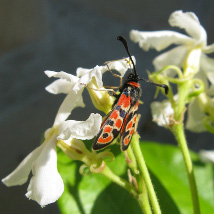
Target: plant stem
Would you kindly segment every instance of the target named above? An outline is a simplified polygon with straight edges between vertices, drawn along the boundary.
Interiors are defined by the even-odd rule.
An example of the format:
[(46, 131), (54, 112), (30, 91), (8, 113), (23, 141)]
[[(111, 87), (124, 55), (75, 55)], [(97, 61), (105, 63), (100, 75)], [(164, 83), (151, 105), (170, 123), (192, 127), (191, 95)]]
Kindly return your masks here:
[[(196, 183), (194, 173), (192, 162), (187, 144), (187, 143), (184, 132), (183, 121), (183, 115), (185, 111), (185, 108), (186, 100), (188, 96), (191, 85), (191, 81), (188, 81), (178, 85), (178, 90), (179, 98), (177, 107), (174, 108), (175, 113), (174, 116), (175, 120), (179, 123), (175, 123), (171, 128), (172, 131), (179, 145), (182, 152), (183, 157), (185, 164), (189, 182), (190, 186), (191, 193), (193, 206), (194, 214), (200, 214), (200, 209), (198, 195)], [(191, 71), (194, 67), (195, 66), (190, 66), (187, 62), (187, 65), (184, 70), (184, 75)]]
[(138, 197), (138, 201), (141, 208), (144, 214), (152, 214), (152, 212), (148, 196), (148, 192), (144, 181), (143, 178), (138, 169), (136, 159), (131, 146), (130, 145), (127, 151), (128, 158), (130, 159), (131, 163), (128, 163), (129, 168), (132, 170), (133, 174), (133, 175), (137, 180), (137, 184), (139, 192), (140, 192)]
[(182, 152), (185, 163), (189, 181), (191, 193), (192, 199), (193, 204), (194, 214), (200, 214), (200, 208), (199, 204), (198, 193), (195, 178), (193, 167), (189, 151), (188, 149), (182, 122), (178, 124), (174, 125), (172, 129), (174, 135), (177, 141), (178, 142)]
[(133, 151), (135, 155), (136, 160), (139, 167), (139, 169), (144, 181), (145, 181), (146, 186), (153, 210), (155, 214), (160, 214), (161, 212), (157, 198), (152, 184), (148, 170), (143, 156), (139, 145), (139, 135), (135, 133), (132, 139), (131, 145), (133, 149)]
[(138, 193), (134, 187), (128, 182), (115, 174), (114, 174), (108, 166), (104, 166), (106, 167), (101, 171), (101, 174), (108, 178), (112, 181), (114, 182), (120, 186), (125, 189), (129, 192), (136, 198), (138, 198)]
[(141, 174), (139, 177), (138, 175), (138, 184), (139, 190), (140, 192), (138, 201), (141, 208), (144, 214), (152, 214), (152, 212), (149, 200), (148, 193), (145, 183)]

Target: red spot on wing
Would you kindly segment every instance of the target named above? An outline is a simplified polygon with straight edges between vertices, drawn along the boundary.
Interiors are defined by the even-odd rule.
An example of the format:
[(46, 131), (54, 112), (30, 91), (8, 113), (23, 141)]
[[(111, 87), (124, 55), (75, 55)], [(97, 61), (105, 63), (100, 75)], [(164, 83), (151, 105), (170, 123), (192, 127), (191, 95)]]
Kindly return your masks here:
[(110, 117), (111, 119), (115, 119), (116, 120), (118, 116), (118, 111), (116, 110), (114, 110), (111, 115)]
[(133, 124), (131, 120), (127, 125), (127, 130), (129, 130), (132, 126)]
[(124, 144), (127, 145), (129, 144), (130, 141), (131, 140), (126, 137), (124, 140)]
[(108, 126), (106, 127), (105, 127), (103, 131), (104, 133), (108, 133), (111, 132), (112, 128)]
[(132, 135), (133, 135), (134, 129), (132, 129), (129, 134)]
[(113, 138), (114, 137), (110, 136), (106, 138), (103, 138), (102, 136), (98, 139), (97, 143), (104, 144), (109, 143)]
[(139, 83), (135, 82), (128, 82), (128, 84), (135, 87), (140, 88), (140, 87)]
[(123, 106), (125, 108), (129, 107), (130, 103), (130, 99), (131, 100), (129, 95), (128, 97), (124, 94), (122, 94), (119, 100), (117, 105), (119, 106)]
[(122, 120), (121, 119), (117, 119), (116, 123), (115, 124), (115, 125), (118, 129), (121, 128), (122, 124)]

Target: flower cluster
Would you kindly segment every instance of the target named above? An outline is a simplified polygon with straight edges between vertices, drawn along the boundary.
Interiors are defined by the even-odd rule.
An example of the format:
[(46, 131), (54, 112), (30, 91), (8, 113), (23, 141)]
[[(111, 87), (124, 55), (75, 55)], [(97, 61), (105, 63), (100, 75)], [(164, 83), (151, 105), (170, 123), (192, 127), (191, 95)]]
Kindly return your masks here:
[[(186, 94), (185, 103), (190, 103), (188, 110), (188, 117), (186, 125), (187, 129), (196, 132), (209, 131), (214, 133), (214, 129), (212, 125), (214, 121), (214, 100), (213, 96), (214, 82), (214, 60), (206, 55), (214, 52), (214, 44), (210, 45), (207, 45), (207, 34), (205, 30), (201, 25), (197, 17), (194, 13), (190, 12), (174, 11), (169, 18), (169, 24), (173, 27), (178, 27), (186, 31), (187, 35), (172, 31), (141, 32), (133, 29), (130, 33), (130, 38), (135, 42), (139, 43), (139, 46), (146, 51), (153, 48), (160, 52), (171, 45), (179, 45), (163, 53), (162, 53), (153, 60), (154, 67), (156, 72), (150, 75), (150, 78), (154, 80), (163, 81), (168, 84), (169, 83), (183, 84), (185, 82), (189, 82), (188, 94)], [(178, 93), (178, 94), (172, 97), (169, 96), (169, 100), (165, 100), (161, 103), (159, 102), (155, 102), (151, 105), (153, 117), (158, 124), (162, 126), (169, 126), (171, 121), (172, 115), (176, 114), (176, 108), (182, 95)], [(183, 68), (183, 72), (179, 69)]]
[(81, 140), (85, 140), (92, 139), (99, 131), (102, 121), (102, 115), (91, 113), (89, 117), (86, 121), (82, 121), (68, 120), (68, 118), (76, 107), (85, 107), (82, 94), (85, 87), (87, 87), (92, 100), (96, 108), (108, 114), (114, 99), (103, 87), (102, 74), (109, 69), (118, 71), (123, 76), (130, 67), (128, 58), (115, 61), (108, 62), (108, 66), (97, 66), (91, 69), (77, 68), (77, 76), (63, 72), (45, 71), (45, 74), (49, 77), (59, 78), (45, 88), (47, 91), (53, 94), (67, 94), (59, 109), (52, 127), (46, 130), (44, 137), (45, 139), (43, 143), (29, 154), (19, 165), (14, 171), (2, 180), (3, 183), (8, 186), (21, 185), (27, 182), (29, 175), (32, 169), (32, 177), (30, 181), (26, 195), (28, 198), (36, 201), (42, 206), (55, 202), (62, 194), (64, 190), (64, 185), (61, 177), (57, 169), (57, 155), (56, 146), (58, 146), (67, 156), (73, 160), (81, 160), (86, 166), (95, 171), (98, 164), (102, 163), (102, 159), (112, 155), (107, 151), (98, 154), (88, 151)]

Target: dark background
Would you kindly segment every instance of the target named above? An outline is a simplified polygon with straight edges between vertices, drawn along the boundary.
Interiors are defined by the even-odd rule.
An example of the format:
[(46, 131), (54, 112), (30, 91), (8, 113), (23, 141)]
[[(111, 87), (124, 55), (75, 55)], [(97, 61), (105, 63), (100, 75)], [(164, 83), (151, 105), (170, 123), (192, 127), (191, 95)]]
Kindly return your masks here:
[[(171, 29), (168, 24), (168, 16), (176, 10), (191, 11), (195, 12), (208, 34), (208, 43), (214, 43), (214, 30), (213, 26), (214, 14), (214, 1), (208, 0), (155, 1), (151, 0), (110, 0), (106, 1), (96, 0), (46, 0), (0, 0), (0, 122), (0, 131), (1, 141), (0, 158), (1, 168), (0, 175), (1, 179), (10, 173), (20, 162), (23, 158), (39, 145), (42, 133), (52, 125), (57, 111), (65, 95), (54, 95), (47, 93), (43, 88), (53, 81), (44, 74), (43, 70), (63, 71), (74, 74), (77, 67), (91, 68), (97, 65), (101, 65), (106, 61), (122, 58), (127, 55), (123, 47), (115, 38), (119, 35), (124, 35), (128, 40), (131, 52), (137, 59), (137, 71), (141, 77), (147, 78), (146, 69), (152, 70), (152, 58), (158, 54), (154, 51), (145, 53), (135, 44), (129, 40), (129, 31), (133, 29), (152, 31)], [(18, 187), (7, 188), (0, 183), (0, 211), (7, 214), (18, 213), (59, 213), (56, 203), (41, 209), (36, 202), (28, 200), (25, 196), (28, 184)], [(157, 126), (152, 120), (149, 106), (153, 100), (155, 88), (147, 84), (142, 84), (143, 93), (142, 98), (144, 105), (140, 107), (139, 112), (142, 116), (138, 129), (143, 140), (158, 141), (162, 143), (176, 143), (171, 133), (163, 128)], [(207, 149), (213, 148), (214, 136), (208, 133), (194, 134), (187, 132), (187, 138), (191, 149), (197, 151), (202, 148)], [(72, 115), (72, 119), (86, 120), (91, 112), (99, 112), (92, 106), (86, 89), (84, 93), (87, 109), (76, 109)], [(106, 73), (105, 85), (118, 85), (119, 81)]]

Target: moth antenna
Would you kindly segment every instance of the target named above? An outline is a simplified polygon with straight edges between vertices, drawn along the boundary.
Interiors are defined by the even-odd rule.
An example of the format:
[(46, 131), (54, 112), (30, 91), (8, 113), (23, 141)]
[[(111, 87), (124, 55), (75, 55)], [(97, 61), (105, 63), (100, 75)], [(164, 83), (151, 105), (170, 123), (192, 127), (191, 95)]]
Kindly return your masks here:
[(117, 39), (118, 40), (122, 42), (126, 50), (133, 65), (135, 76), (138, 76), (136, 72), (135, 64), (134, 63), (131, 56), (128, 46), (128, 44), (125, 38), (121, 36), (118, 36)]
[(141, 78), (138, 80), (144, 80), (142, 81), (147, 82), (159, 87), (161, 87), (165, 89), (165, 94), (167, 95), (169, 91), (169, 89), (167, 85), (163, 84), (154, 83), (153, 81), (144, 79), (145, 78)]

